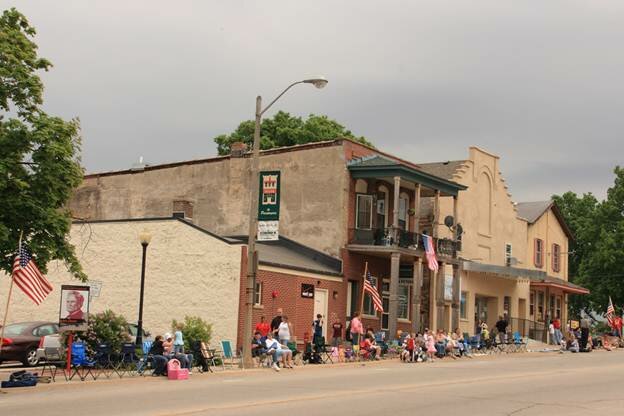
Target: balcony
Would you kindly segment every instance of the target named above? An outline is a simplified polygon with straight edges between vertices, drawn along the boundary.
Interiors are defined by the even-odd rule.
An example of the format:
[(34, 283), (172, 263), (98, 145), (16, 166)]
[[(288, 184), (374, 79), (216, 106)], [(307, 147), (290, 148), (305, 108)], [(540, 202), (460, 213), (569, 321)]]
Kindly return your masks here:
[[(422, 234), (410, 232), (398, 228), (388, 227), (390, 228), (366, 229), (349, 229), (349, 237), (348, 241), (350, 245), (357, 245), (386, 247), (390, 248), (395, 247), (412, 250), (423, 250), (423, 243)], [(434, 247), (437, 254), (440, 255), (454, 258), (461, 247), (459, 242), (444, 238), (433, 238)]]

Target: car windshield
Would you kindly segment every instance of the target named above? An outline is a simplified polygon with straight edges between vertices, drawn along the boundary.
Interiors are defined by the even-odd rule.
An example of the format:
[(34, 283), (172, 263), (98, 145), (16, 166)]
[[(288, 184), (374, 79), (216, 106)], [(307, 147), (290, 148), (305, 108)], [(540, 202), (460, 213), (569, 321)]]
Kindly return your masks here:
[(24, 323), (22, 324), (15, 324), (7, 325), (5, 329), (4, 334), (6, 336), (16, 336), (24, 334), (26, 329), (30, 327), (30, 324)]

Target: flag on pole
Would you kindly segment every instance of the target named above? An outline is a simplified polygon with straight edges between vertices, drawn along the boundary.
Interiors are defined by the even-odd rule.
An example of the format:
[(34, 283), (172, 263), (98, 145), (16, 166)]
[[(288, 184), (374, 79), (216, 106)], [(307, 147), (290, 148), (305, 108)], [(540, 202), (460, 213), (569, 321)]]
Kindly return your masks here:
[(433, 246), (433, 240), (430, 236), (423, 234), (422, 237), (425, 250), (426, 257), (428, 262), (428, 268), (432, 271), (437, 272), (439, 267), (436, 255)]
[(369, 294), (372, 300), (374, 309), (378, 312), (383, 312), (383, 304), (381, 298), (377, 289), (373, 283), (371, 273), (367, 269), (365, 274), (364, 285), (364, 291)]
[(14, 260), (12, 276), (14, 282), (26, 295), (38, 305), (42, 303), (49, 293), (53, 290), (52, 286), (39, 270), (34, 262), (30, 253), (25, 246), (20, 245), (18, 253)]
[(610, 327), (614, 328), (614, 317), (615, 309), (612, 302), (610, 295), (609, 297), (609, 304), (607, 308), (606, 317)]

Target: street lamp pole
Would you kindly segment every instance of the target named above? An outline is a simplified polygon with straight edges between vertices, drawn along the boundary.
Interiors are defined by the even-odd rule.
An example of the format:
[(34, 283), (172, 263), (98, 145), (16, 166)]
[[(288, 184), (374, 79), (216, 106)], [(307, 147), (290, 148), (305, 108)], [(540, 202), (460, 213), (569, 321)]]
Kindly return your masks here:
[(257, 96), (256, 101), (255, 122), (252, 159), (250, 181), (250, 191), (249, 229), (248, 238), (247, 263), (246, 302), (245, 317), (242, 341), (243, 345), (243, 358), (240, 363), (243, 368), (251, 368), (253, 365), (251, 354), (251, 345), (253, 309), (258, 260), (256, 249), (256, 238), (258, 223), (259, 167), (260, 133), (261, 119), (263, 114), (292, 87), (298, 84), (305, 83), (309, 83), (320, 89), (324, 87), (328, 81), (323, 77), (319, 77), (295, 82), (291, 84), (285, 89), (262, 110), (262, 96)]
[(145, 230), (139, 235), (140, 242), (142, 246), (142, 260), (141, 273), (140, 292), (139, 315), (137, 325), (137, 333), (135, 342), (137, 347), (142, 347), (143, 339), (142, 340), (143, 330), (143, 318), (142, 320), (143, 312), (144, 290), (145, 272), (146, 258), (146, 254), (147, 248), (151, 240), (151, 235)]

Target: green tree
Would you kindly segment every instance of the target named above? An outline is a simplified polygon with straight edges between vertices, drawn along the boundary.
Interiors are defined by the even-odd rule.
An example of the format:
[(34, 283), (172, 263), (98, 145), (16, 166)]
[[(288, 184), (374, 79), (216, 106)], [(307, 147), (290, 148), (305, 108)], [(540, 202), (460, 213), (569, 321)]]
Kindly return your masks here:
[(615, 177), (614, 185), (608, 190), (607, 198), (599, 203), (592, 194), (586, 194), (580, 197), (570, 192), (554, 198), (576, 237), (569, 247), (575, 252), (570, 257), (570, 275), (573, 282), (588, 288), (591, 292), (589, 296), (583, 297), (574, 296), (570, 299), (574, 309), (585, 308), (599, 312), (605, 312), (610, 296), (616, 306), (624, 306), (624, 169), (618, 166), (614, 169)]
[[(299, 117), (292, 116), (288, 113), (280, 111), (271, 118), (263, 119), (261, 125), (261, 141), (260, 146), (262, 150), (285, 146), (289, 146), (340, 138), (349, 138), (368, 146), (374, 147), (365, 137), (357, 137), (349, 130), (334, 120), (330, 120), (327, 116), (311, 115), (305, 120)], [(253, 144), (253, 137), (255, 122), (251, 120), (247, 120), (240, 123), (236, 130), (229, 134), (222, 134), (213, 139), (217, 143), (219, 155), (226, 155), (230, 153), (232, 142), (244, 142), (250, 149)]]
[(21, 13), (14, 8), (4, 11), (0, 19), (0, 198), (2, 205), (0, 212), (0, 249), (1, 269), (10, 273), (21, 233), (36, 256), (37, 264), (45, 274), (47, 263), (52, 260), (63, 260), (74, 277), (84, 281), (86, 277), (75, 255), (74, 248), (66, 239), (71, 225), (71, 217), (66, 205), (73, 191), (81, 183), (83, 172), (79, 161), (80, 147), (79, 124), (77, 119), (69, 121), (47, 115), (41, 108), (43, 101), (43, 85), (37, 72), (51, 68), (51, 62), (37, 56), (37, 46), (33, 41), (36, 31)]

